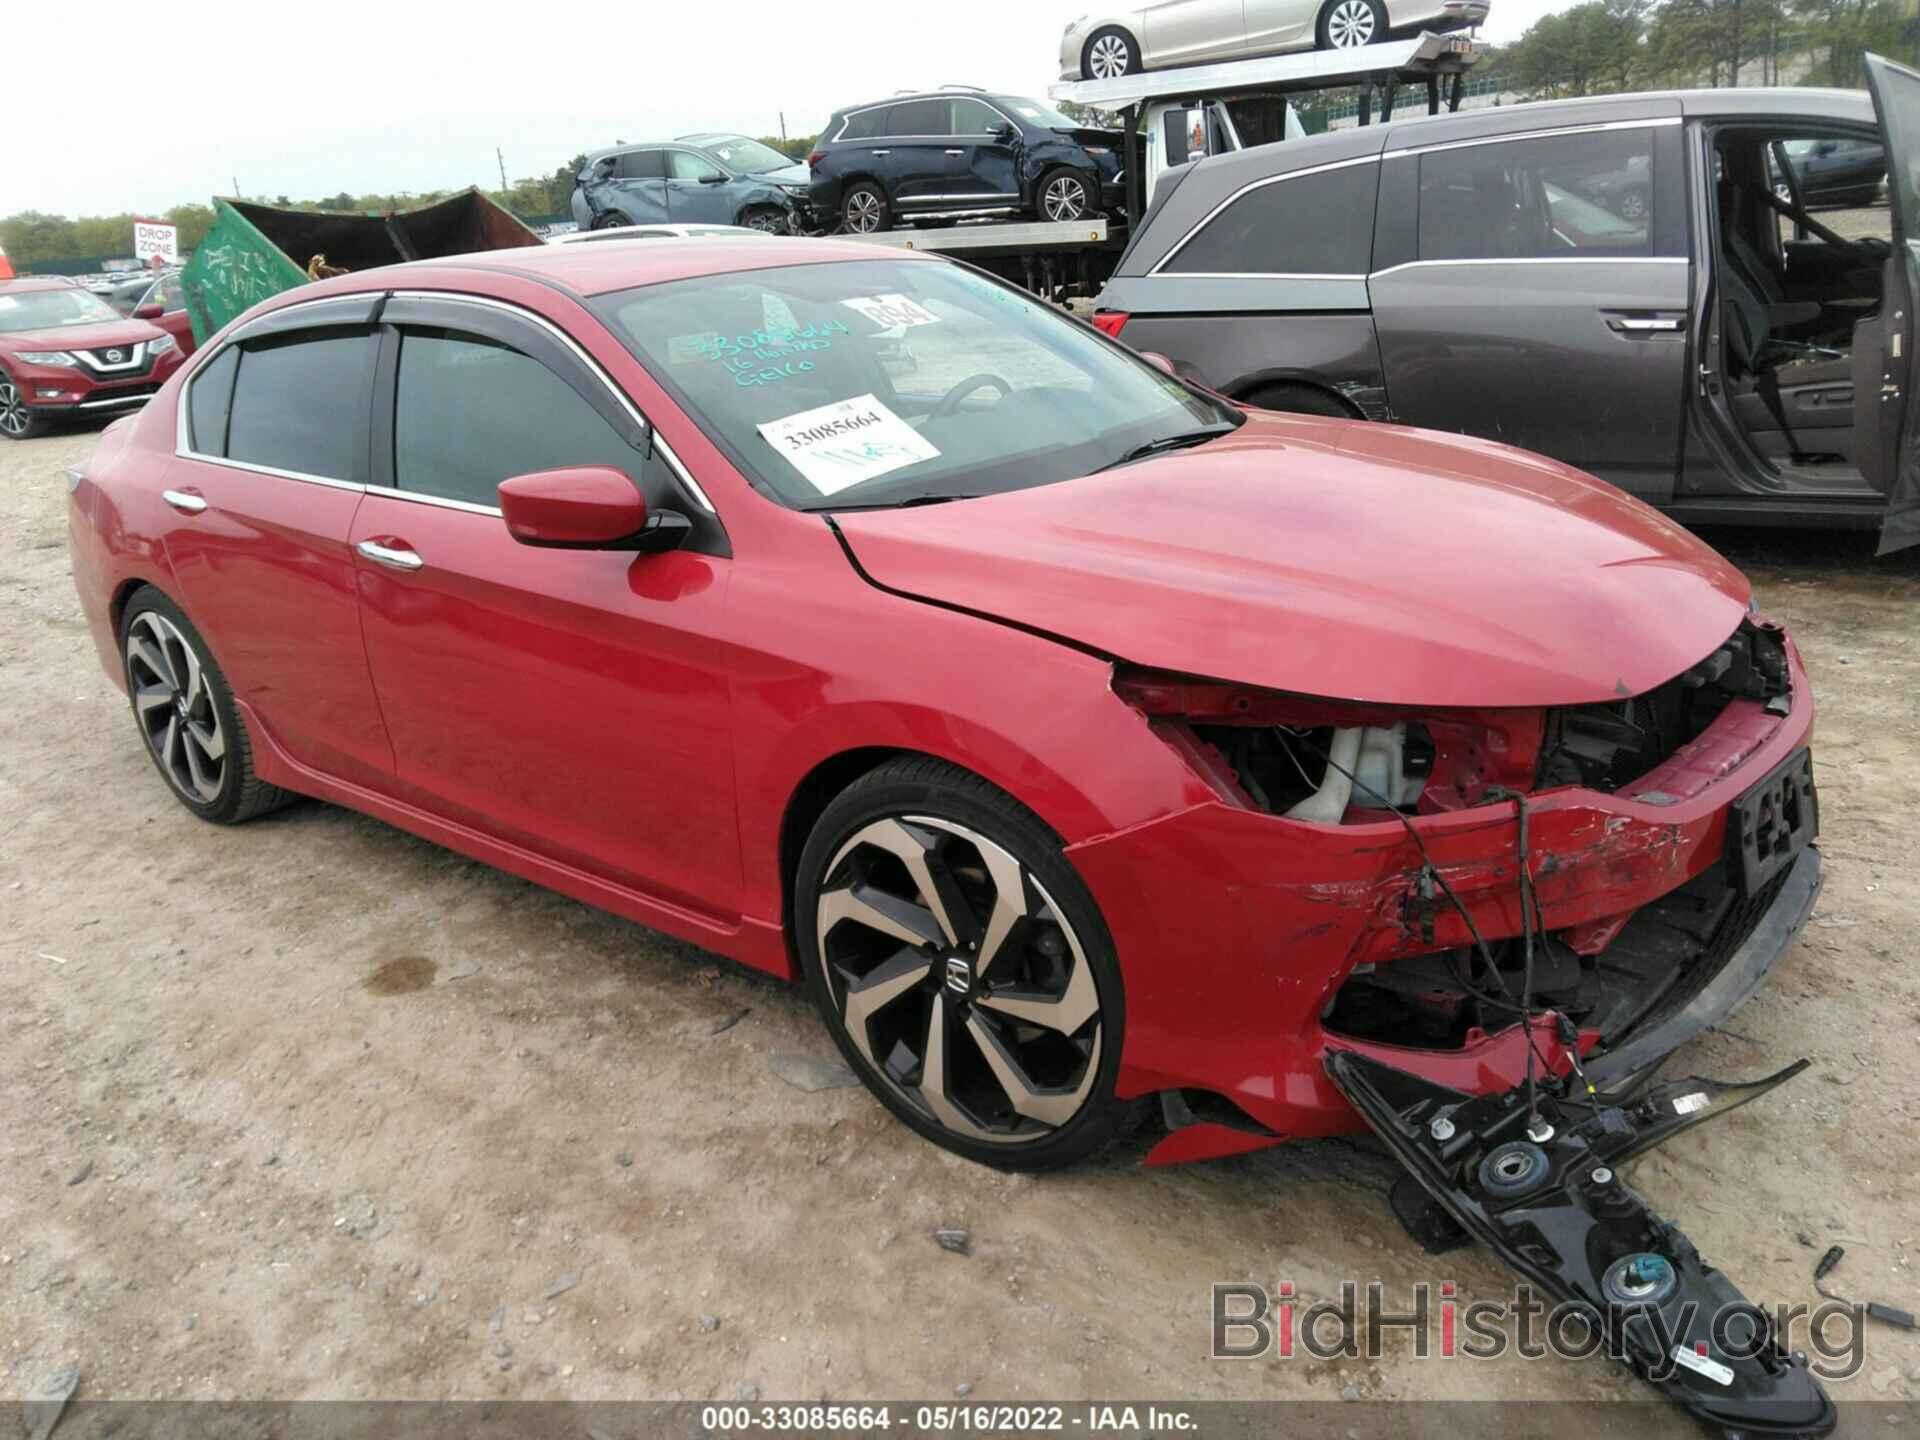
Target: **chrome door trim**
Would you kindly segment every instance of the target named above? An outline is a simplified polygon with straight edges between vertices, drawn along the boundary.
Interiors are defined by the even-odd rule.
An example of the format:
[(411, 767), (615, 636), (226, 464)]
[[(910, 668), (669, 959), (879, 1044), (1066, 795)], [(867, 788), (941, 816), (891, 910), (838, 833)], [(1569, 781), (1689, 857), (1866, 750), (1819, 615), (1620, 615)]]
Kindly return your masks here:
[(1691, 258), (1684, 256), (1613, 256), (1569, 255), (1536, 257), (1484, 257), (1449, 259), (1430, 259), (1405, 262), (1368, 273), (1367, 280), (1376, 279), (1406, 270), (1423, 268), (1534, 265), (1690, 265)]
[(1379, 158), (1384, 159), (1487, 145), (1592, 133), (1648, 128), (1662, 128), (1682, 125), (1685, 117), (1676, 115), (1558, 127), (1549, 127), (1420, 145), (1409, 145), (1384, 151)]

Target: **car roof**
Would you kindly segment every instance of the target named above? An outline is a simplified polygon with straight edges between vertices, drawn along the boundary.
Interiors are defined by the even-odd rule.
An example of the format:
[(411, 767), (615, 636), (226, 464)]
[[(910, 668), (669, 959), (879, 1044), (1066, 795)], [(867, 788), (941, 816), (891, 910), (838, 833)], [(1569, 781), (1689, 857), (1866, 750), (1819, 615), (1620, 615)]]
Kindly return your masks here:
[(61, 276), (40, 277), (23, 276), (0, 281), (0, 293), (19, 293), (31, 291), (72, 288), (79, 284), (73, 277)]
[(581, 299), (657, 283), (794, 265), (895, 259), (937, 264), (940, 257), (922, 252), (882, 250), (866, 243), (820, 238), (768, 236), (751, 246), (728, 236), (623, 244), (560, 244), (456, 255), (370, 270), (285, 291), (290, 301), (407, 288), (411, 283), (436, 288), (446, 269), (489, 272), (533, 281)]
[(744, 140), (753, 138), (738, 132), (698, 132), (675, 137), (681, 143), (701, 144), (725, 140)]

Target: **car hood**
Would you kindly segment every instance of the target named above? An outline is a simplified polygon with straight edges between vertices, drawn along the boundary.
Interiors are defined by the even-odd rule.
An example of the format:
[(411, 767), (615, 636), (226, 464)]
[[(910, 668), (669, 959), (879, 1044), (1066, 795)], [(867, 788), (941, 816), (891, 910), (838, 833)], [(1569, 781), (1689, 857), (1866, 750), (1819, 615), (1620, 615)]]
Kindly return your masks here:
[(94, 349), (115, 346), (127, 346), (154, 339), (164, 332), (144, 320), (115, 319), (32, 331), (0, 333), (0, 346), (12, 351), (29, 350), (69, 350), (77, 348)]
[(1643, 693), (1700, 661), (1737, 627), (1749, 602), (1745, 577), (1709, 548), (1644, 504), (1567, 466), (1492, 442), (1395, 427), (1254, 413), (1239, 431), (1200, 447), (1079, 479), (944, 505), (840, 514), (835, 519), (858, 566), (878, 586), (1050, 634), (1136, 664), (1310, 695), (1396, 705), (1490, 707), (1583, 704)]
[(805, 163), (796, 163), (780, 169), (760, 173), (752, 178), (778, 185), (808, 187), (811, 183), (811, 171)]

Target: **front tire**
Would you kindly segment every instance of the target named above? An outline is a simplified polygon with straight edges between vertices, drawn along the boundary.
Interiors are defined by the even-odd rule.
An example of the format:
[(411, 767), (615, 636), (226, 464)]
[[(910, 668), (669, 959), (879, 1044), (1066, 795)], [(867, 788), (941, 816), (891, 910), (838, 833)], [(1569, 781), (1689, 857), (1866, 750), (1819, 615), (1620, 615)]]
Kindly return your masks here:
[(590, 228), (595, 231), (631, 225), (632, 221), (622, 213), (617, 211), (605, 211), (594, 217)]
[(254, 772), (250, 739), (226, 680), (198, 632), (180, 609), (159, 590), (144, 586), (127, 601), (120, 632), (121, 652), (132, 712), (150, 758), (177, 798), (191, 813), (216, 824), (238, 824), (286, 804), (297, 797), (258, 779)]
[(926, 1138), (967, 1158), (1008, 1170), (1044, 1171), (1082, 1159), (1123, 1135), (1139, 1107), (1114, 1099), (1123, 1021), (1121, 981), (1111, 939), (1090, 894), (1063, 856), (1059, 840), (1024, 806), (978, 777), (938, 760), (909, 757), (882, 765), (833, 800), (814, 827), (797, 866), (792, 922), (807, 985), (844, 1057), (888, 1110)]
[(1083, 79), (1106, 79), (1137, 73), (1143, 68), (1138, 45), (1130, 34), (1121, 28), (1109, 26), (1096, 31), (1083, 46), (1081, 73)]
[(1043, 175), (1037, 188), (1035, 210), (1041, 220), (1055, 223), (1080, 221), (1095, 211), (1094, 193), (1084, 174), (1067, 167), (1055, 167)]
[(788, 215), (777, 207), (763, 205), (748, 208), (742, 215), (739, 222), (743, 227), (770, 234), (784, 235), (791, 232)]
[(0, 370), (0, 437), (9, 440), (25, 440), (34, 438), (46, 432), (47, 420), (26, 405), (23, 392), (6, 372)]
[(1353, 49), (1384, 41), (1387, 37), (1387, 15), (1381, 0), (1330, 0), (1319, 16), (1316, 29), (1316, 42), (1319, 49)]
[(862, 181), (851, 186), (842, 198), (841, 217), (844, 229), (851, 234), (870, 234), (887, 230), (891, 224), (890, 209), (885, 192), (880, 185), (871, 181)]
[(1299, 383), (1277, 383), (1262, 387), (1246, 395), (1241, 403), (1251, 407), (1280, 412), (1350, 419), (1360, 418), (1337, 397), (1311, 384)]

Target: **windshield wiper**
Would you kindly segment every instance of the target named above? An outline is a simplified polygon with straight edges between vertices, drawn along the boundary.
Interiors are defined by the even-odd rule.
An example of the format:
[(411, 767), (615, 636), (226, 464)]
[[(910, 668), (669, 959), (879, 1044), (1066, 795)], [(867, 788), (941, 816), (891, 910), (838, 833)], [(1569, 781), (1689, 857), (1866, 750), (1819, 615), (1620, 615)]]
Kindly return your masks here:
[(1227, 425), (1186, 432), (1145, 442), (1130, 449), (1114, 460), (1088, 473), (1099, 473), (1173, 450), (1192, 447), (1231, 432), (1236, 426)]

